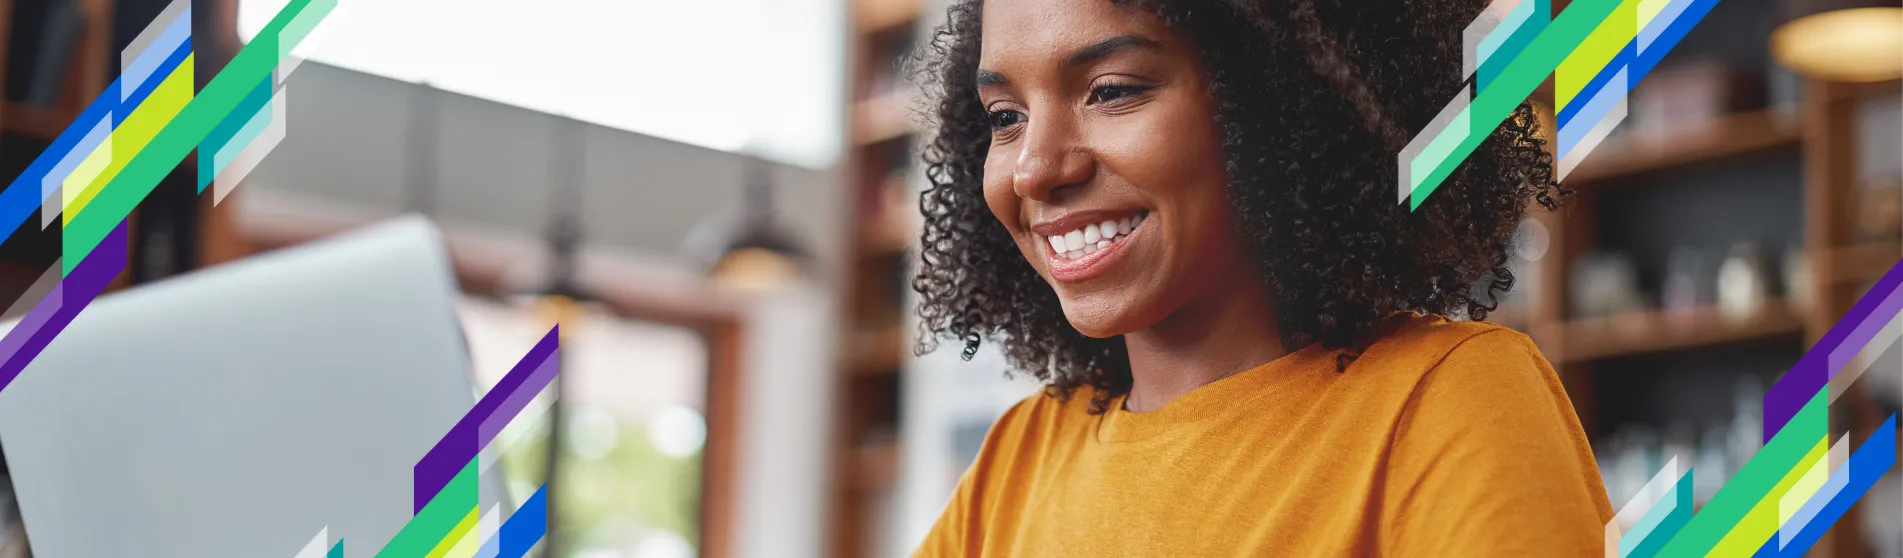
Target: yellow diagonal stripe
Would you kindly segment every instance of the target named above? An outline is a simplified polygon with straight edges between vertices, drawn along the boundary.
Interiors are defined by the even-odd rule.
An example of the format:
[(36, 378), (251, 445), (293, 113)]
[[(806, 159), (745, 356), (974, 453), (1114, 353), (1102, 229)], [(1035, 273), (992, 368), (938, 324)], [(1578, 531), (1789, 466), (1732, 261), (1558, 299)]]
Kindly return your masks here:
[(490, 513), (477, 519), (476, 527), (460, 537), (459, 541), (444, 554), (443, 558), (474, 558), (476, 554), (493, 534), (493, 525), (496, 508), (492, 507)]
[(1777, 531), (1781, 524), (1779, 505), (1781, 498), (1796, 486), (1815, 464), (1822, 461), (1828, 450), (1828, 438), (1820, 438), (1816, 445), (1730, 530), (1706, 556), (1711, 557), (1735, 557), (1748, 558), (1757, 552)]
[(1638, 28), (1642, 29), (1649, 25), (1670, 3), (1671, 0), (1641, 0), (1637, 9), (1637, 22)]
[(1558, 108), (1563, 110), (1592, 79), (1628, 44), (1637, 36), (1640, 0), (1623, 0), (1596, 29), (1557, 66), (1555, 73), (1555, 101)]
[(101, 143), (62, 184), (63, 224), (67, 224), (123, 169), (133, 156), (145, 148), (160, 131), (178, 115), (194, 96), (194, 66), (195, 54), (191, 54), (161, 82), (145, 100), (113, 130), (106, 141)]
[(1780, 528), (1789, 522), (1792, 516), (1796, 514), (1810, 498), (1818, 492), (1830, 478), (1831, 459), (1819, 459), (1808, 468), (1779, 500), (1778, 524)]
[(432, 551), (427, 554), (425, 558), (444, 558), (454, 549), (459, 546), (459, 542), (466, 538), (473, 539), (477, 537), (466, 537), (476, 525), (479, 519), (479, 507), (472, 507), (464, 517), (438, 544)]

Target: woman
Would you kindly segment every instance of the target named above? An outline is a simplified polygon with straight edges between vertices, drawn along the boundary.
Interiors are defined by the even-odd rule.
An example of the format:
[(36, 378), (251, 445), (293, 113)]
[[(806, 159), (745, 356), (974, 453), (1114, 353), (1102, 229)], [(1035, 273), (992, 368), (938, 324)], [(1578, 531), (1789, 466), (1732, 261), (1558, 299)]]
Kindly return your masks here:
[(1524, 105), (1416, 212), (1396, 203), (1396, 154), (1461, 87), (1461, 31), (1479, 13), (1481, 3), (1380, 0), (962, 0), (925, 50), (935, 132), (928, 145), (922, 268), (914, 281), (929, 350), (937, 339), (962, 342), (967, 359), (985, 339), (998, 344), (1014, 368), (1048, 385), (999, 419), (918, 556), (1598, 556), (1610, 509), (1579, 421), (1552, 369), (1525, 335), (1447, 315), (1483, 318), (1512, 283), (1508, 245), (1529, 201), (1552, 207), (1559, 193), (1533, 113)]

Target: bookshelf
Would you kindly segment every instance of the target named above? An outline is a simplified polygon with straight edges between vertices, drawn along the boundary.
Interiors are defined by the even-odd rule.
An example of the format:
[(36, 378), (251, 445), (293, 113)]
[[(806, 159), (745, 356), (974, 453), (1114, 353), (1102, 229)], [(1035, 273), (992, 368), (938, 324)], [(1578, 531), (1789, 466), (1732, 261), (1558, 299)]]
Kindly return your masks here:
[[(1598, 387), (1610, 377), (1641, 375), (1631, 362), (1660, 355), (1764, 346), (1781, 342), (1807, 349), (1847, 312), (1863, 288), (1903, 257), (1903, 244), (1896, 239), (1858, 239), (1851, 229), (1856, 201), (1857, 104), (1903, 93), (1897, 82), (1862, 86), (1808, 81), (1802, 102), (1794, 107), (1739, 111), (1681, 128), (1666, 136), (1627, 135), (1599, 147), (1565, 183), (1576, 193), (1559, 212), (1536, 211), (1534, 217), (1549, 231), (1552, 249), (1529, 270), (1538, 285), (1525, 307), (1508, 307), (1490, 319), (1528, 332), (1559, 372), (1591, 437), (1604, 440), (1614, 419), (1602, 419), (1633, 403), (1623, 392)], [(1797, 189), (1801, 207), (1793, 207), (1811, 280), (1808, 305), (1793, 305), (1781, 298), (1768, 298), (1757, 312), (1727, 318), (1715, 306), (1675, 310), (1646, 309), (1602, 316), (1575, 316), (1570, 307), (1572, 265), (1610, 240), (1622, 239), (1628, 249), (1641, 253), (1648, 248), (1630, 246), (1638, 233), (1621, 235), (1608, 230), (1637, 224), (1607, 213), (1640, 206), (1630, 201), (1609, 203), (1613, 195), (1629, 199), (1658, 195), (1707, 173), (1754, 173), (1769, 161), (1786, 161), (1797, 168), (1794, 183), (1774, 187)], [(1873, 402), (1854, 385), (1839, 403), (1849, 411), (1833, 427), (1859, 441), (1878, 426), (1882, 416)], [(1810, 554), (1832, 558), (1863, 557), (1859, 509), (1854, 507)], [(1727, 384), (1707, 386), (1716, 392), (1732, 388)], [(1680, 239), (1656, 238), (1647, 242), (1676, 242)]]
[(851, 1), (851, 74), (847, 156), (843, 172), (851, 197), (850, 254), (842, 293), (845, 331), (837, 380), (837, 435), (830, 462), (829, 556), (856, 557), (881, 555), (893, 533), (893, 519), (900, 465), (901, 372), (909, 356), (912, 337), (904, 326), (913, 244), (917, 236), (914, 147), (915, 126), (910, 111), (914, 94), (900, 68), (918, 37), (925, 0), (855, 0)]

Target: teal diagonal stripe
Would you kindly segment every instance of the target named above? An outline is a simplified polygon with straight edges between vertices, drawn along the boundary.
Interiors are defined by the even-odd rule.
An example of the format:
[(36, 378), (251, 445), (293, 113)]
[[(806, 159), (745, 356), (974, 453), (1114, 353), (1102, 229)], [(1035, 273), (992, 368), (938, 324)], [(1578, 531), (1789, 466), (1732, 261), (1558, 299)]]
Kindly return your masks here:
[(473, 510), (477, 509), (479, 498), (479, 457), (468, 462), (462, 470), (399, 531), (397, 535), (376, 554), (375, 558), (424, 558)]
[(1515, 58), (1476, 97), (1468, 109), (1471, 128), (1466, 137), (1456, 144), (1410, 194), (1410, 209), (1417, 209), (1477, 147), (1484, 140), (1510, 116), (1514, 109), (1528, 98), (1541, 82), (1599, 26), (1620, 4), (1620, 0), (1574, 0)]

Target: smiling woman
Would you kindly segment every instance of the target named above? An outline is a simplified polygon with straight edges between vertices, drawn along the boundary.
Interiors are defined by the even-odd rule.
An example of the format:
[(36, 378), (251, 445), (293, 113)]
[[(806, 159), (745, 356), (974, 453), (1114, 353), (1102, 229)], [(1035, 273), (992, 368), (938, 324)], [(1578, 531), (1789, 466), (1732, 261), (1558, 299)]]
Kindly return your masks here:
[(1553, 208), (1560, 194), (1537, 122), (1523, 105), (1418, 212), (1394, 202), (1395, 156), (1461, 84), (1461, 33), (1485, 3), (1321, 0), (967, 0), (954, 3), (920, 65), (936, 129), (923, 153), (929, 178), (917, 289), (926, 350), (942, 339), (961, 342), (968, 358), (986, 340), (999, 343), (1013, 368), (1049, 386), (1001, 417), (919, 553), (924, 556), (1133, 556), (1344, 555), (1457, 556), (1600, 555), (1602, 526), (1612, 515), (1577, 417), (1553, 370), (1525, 335), (1447, 315), (1483, 319), (1513, 282), (1505, 265), (1513, 233), (1531, 201)]

